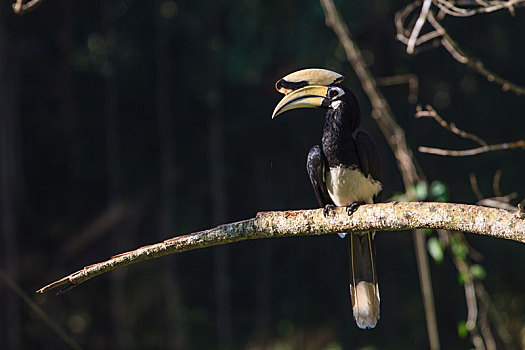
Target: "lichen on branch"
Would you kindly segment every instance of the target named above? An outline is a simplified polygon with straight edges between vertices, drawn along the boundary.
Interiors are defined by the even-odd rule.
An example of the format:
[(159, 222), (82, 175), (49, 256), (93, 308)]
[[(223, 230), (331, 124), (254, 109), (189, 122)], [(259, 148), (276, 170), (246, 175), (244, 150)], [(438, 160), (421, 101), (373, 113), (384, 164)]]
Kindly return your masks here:
[(525, 218), (523, 213), (472, 205), (429, 202), (411, 202), (405, 203), (391, 202), (360, 206), (351, 216), (347, 215), (345, 208), (336, 208), (325, 218), (322, 209), (261, 212), (253, 218), (238, 222), (221, 225), (211, 229), (179, 236), (114, 256), (107, 260), (88, 266), (42, 288), (36, 292), (41, 293), (63, 286), (62, 291), (67, 290), (103, 273), (111, 271), (124, 266), (170, 254), (219, 245), (250, 239), (293, 237), (312, 235), (334, 234), (340, 232), (395, 231), (426, 228), (451, 230), (468, 232), (512, 240), (525, 243)]

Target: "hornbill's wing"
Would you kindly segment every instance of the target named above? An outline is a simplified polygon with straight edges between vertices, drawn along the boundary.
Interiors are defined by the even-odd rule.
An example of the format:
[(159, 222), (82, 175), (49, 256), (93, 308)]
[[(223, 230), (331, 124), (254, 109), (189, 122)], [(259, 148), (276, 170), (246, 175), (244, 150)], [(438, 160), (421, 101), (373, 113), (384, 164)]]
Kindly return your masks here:
[[(356, 144), (362, 172), (368, 177), (370, 175), (373, 179), (377, 181), (382, 182), (382, 177), (379, 156), (374, 140), (371, 135), (367, 132), (362, 130), (358, 130), (356, 134)], [(381, 201), (381, 191), (374, 198), (374, 202), (378, 202)]]
[(308, 155), (307, 160), (307, 171), (314, 190), (316, 196), (320, 206), (324, 207), (329, 204), (333, 204), (326, 187), (325, 178), (324, 174), (326, 166), (326, 160), (321, 148), (319, 145), (314, 145), (311, 149)]

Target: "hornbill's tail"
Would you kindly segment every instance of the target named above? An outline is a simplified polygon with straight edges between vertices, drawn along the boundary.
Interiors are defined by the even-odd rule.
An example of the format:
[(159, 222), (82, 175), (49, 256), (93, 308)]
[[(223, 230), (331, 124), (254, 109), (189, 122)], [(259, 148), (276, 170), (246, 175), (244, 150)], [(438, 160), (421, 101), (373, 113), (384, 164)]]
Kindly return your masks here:
[(353, 233), (348, 235), (348, 248), (349, 252), (351, 273), (350, 278), (350, 291), (352, 303), (353, 315), (359, 328), (374, 328), (380, 316), (380, 301), (378, 285), (375, 267), (375, 251), (373, 243), (373, 237), (375, 232), (368, 232), (364, 234), (357, 234)]

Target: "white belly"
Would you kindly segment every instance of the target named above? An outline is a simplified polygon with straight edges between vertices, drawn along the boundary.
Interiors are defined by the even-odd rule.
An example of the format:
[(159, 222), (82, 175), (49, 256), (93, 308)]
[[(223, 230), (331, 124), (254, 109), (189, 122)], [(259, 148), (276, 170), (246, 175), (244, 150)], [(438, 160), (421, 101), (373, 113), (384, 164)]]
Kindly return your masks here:
[(381, 183), (369, 177), (365, 177), (359, 170), (342, 166), (331, 168), (326, 172), (326, 183), (327, 189), (332, 200), (336, 206), (347, 206), (352, 203), (359, 202), (372, 203), (373, 197), (381, 191), (382, 187)]

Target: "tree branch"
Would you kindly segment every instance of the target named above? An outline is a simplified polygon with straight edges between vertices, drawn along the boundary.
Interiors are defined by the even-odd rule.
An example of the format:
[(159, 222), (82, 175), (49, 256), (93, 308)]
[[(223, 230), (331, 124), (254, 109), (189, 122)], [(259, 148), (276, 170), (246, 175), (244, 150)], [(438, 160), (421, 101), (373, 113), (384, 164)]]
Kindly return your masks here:
[(505, 210), (462, 204), (426, 202), (413, 202), (403, 203), (391, 202), (360, 206), (349, 218), (344, 207), (336, 208), (328, 218), (323, 217), (323, 209), (264, 212), (258, 213), (255, 218), (233, 223), (225, 224), (211, 229), (172, 238), (156, 244), (146, 246), (117, 255), (107, 260), (84, 268), (46, 286), (36, 292), (41, 293), (65, 285), (61, 292), (68, 290), (92, 278), (120, 267), (166, 255), (250, 239), (293, 237), (312, 235), (332, 234), (340, 232), (393, 231), (427, 228), (463, 231), (513, 240), (525, 243), (525, 217)]
[(35, 9), (38, 5), (40, 5), (43, 0), (31, 0), (24, 2), (24, 0), (16, 0), (16, 2), (12, 4), (13, 9), (14, 13), (21, 15), (31, 11)]
[(436, 148), (420, 146), (418, 149), (420, 153), (425, 153), (444, 156), (451, 156), (458, 157), (467, 156), (471, 156), (492, 151), (504, 150), (513, 149), (525, 149), (525, 140), (519, 140), (517, 141), (499, 144), (489, 145), (484, 146), (466, 150), (452, 150)]
[(443, 119), (431, 105), (426, 105), (424, 110), (418, 105), (415, 115), (416, 118), (429, 117), (433, 118), (441, 127), (463, 138), (471, 140), (483, 146), (489, 145), (482, 139), (476, 135), (467, 132), (460, 129), (453, 123), (449, 123)]
[[(397, 34), (395, 38), (407, 46), (407, 51), (410, 55), (415, 52), (416, 47), (436, 38), (440, 38), (439, 42), (450, 54), (454, 59), (463, 64), (467, 65), (477, 73), (483, 76), (490, 82), (500, 85), (504, 92), (511, 91), (520, 96), (525, 94), (525, 87), (514, 83), (500, 76), (494, 72), (486, 68), (482, 62), (478, 59), (467, 55), (458, 44), (448, 33), (440, 23), (440, 18), (435, 17), (433, 11), (429, 7), (430, 2), (426, 0), (423, 2), (415, 0), (407, 5), (395, 14), (395, 23)], [(460, 12), (458, 7), (455, 14), (451, 13), (452, 7), (446, 7), (454, 3), (447, 0), (435, 0), (433, 3), (437, 5), (443, 13), (452, 14), (456, 16), (470, 16), (482, 12), (489, 13), (504, 8), (511, 10), (518, 5), (523, 5), (524, 0), (495, 1), (493, 6), (489, 6), (488, 2), (477, 0), (476, 1), (480, 7), (474, 11)], [(405, 22), (420, 5), (422, 8), (419, 17), (411, 30), (405, 27)], [(420, 36), (421, 28), (427, 22), (434, 30)], [(481, 5), (482, 3), (488, 6)]]

